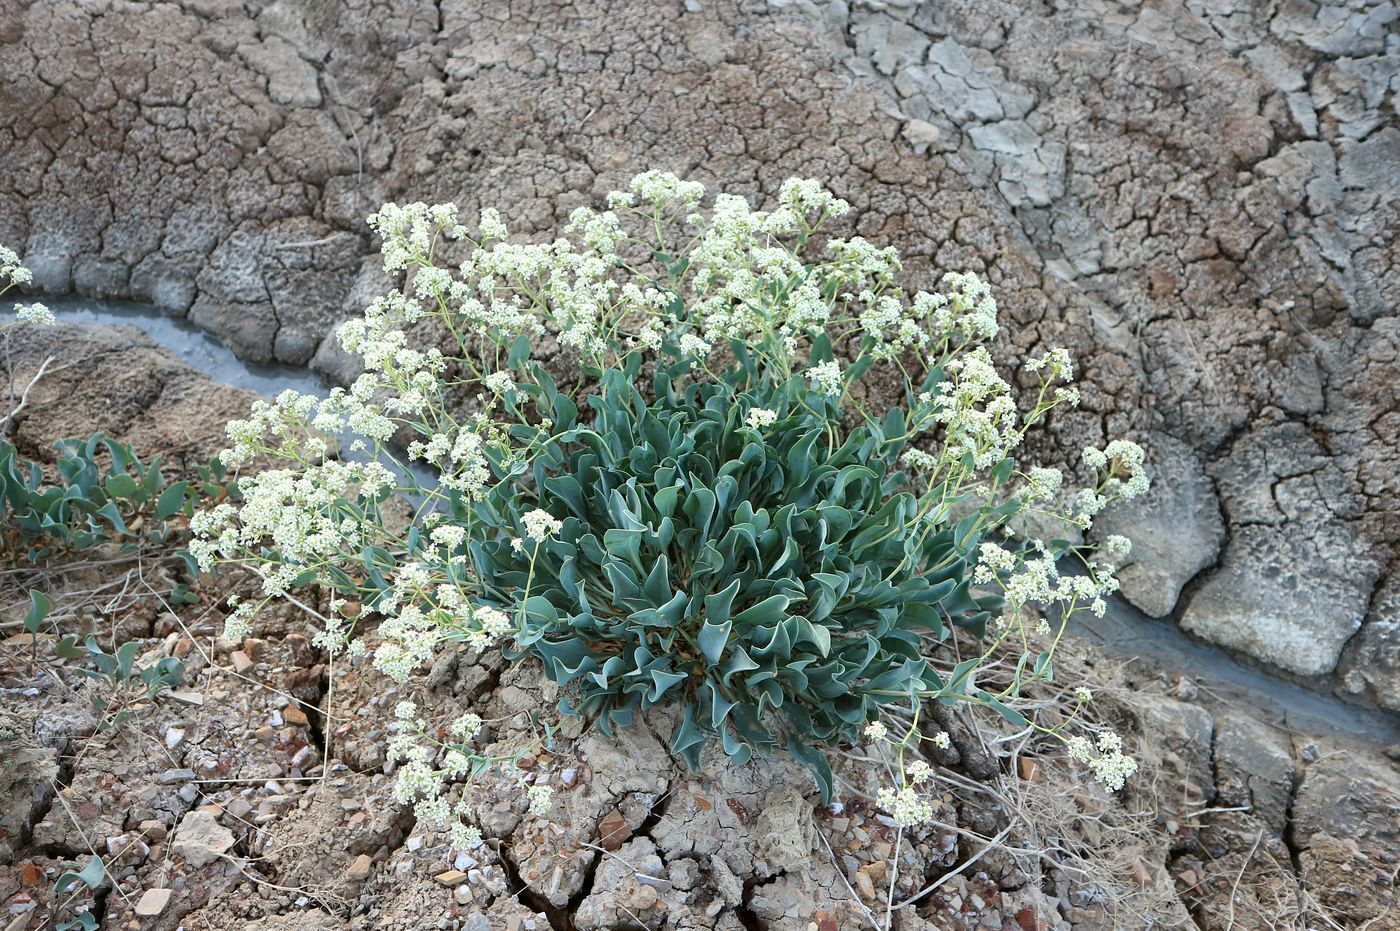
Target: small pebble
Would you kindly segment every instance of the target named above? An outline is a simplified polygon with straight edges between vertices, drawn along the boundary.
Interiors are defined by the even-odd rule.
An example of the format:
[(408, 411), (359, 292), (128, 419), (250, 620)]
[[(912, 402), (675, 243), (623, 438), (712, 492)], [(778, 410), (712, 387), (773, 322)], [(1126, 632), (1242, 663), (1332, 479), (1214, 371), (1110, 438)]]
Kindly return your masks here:
[(147, 889), (135, 906), (134, 913), (139, 917), (155, 917), (160, 915), (169, 903), (172, 893), (172, 889)]
[(446, 886), (453, 887), (458, 886), (467, 881), (468, 876), (465, 872), (455, 869), (442, 872), (434, 876), (434, 880), (439, 883)]

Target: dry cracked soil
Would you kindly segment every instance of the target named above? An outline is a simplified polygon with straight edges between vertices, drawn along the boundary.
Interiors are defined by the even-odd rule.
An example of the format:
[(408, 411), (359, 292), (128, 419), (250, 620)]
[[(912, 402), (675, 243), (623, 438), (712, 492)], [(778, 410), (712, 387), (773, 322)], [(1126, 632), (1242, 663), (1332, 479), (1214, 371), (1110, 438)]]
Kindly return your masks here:
[[(384, 199), (454, 200), (465, 210), (497, 205), (523, 235), (543, 235), (642, 168), (665, 168), (760, 198), (791, 174), (824, 178), (853, 205), (852, 228), (902, 249), (913, 284), (927, 286), (946, 270), (974, 270), (991, 281), (1004, 312), (1003, 358), (1064, 344), (1080, 359), (1086, 399), (1039, 442), (1040, 458), (1069, 465), (1082, 445), (1129, 432), (1145, 440), (1158, 487), (1148, 503), (1100, 522), (1138, 543), (1124, 593), (1137, 607), (1280, 677), (1400, 712), (1400, 260), (1400, 12), (1391, 0), (976, 2), (545, 2), (0, 0), (0, 239), (25, 255), (41, 293), (141, 299), (209, 331), (247, 360), (307, 363), (342, 381), (353, 369), (334, 345), (333, 328), (386, 286), (363, 217)], [(962, 866), (948, 883), (894, 913), (901, 927), (1383, 927), (1395, 918), (1396, 764), (1379, 749), (1284, 730), (1159, 672), (1116, 671), (1120, 722), (1149, 762), (1151, 788), (1114, 803), (1062, 781), (1058, 764), (985, 753), (970, 730), (949, 759), (945, 826), (894, 848), (857, 766), (838, 810), (813, 805), (802, 778), (775, 765), (687, 776), (660, 749), (661, 719), (620, 747), (577, 733), (537, 762), (536, 776), (564, 789), (566, 818), (540, 823), (489, 790), (476, 799), (488, 847), (457, 853), (389, 804), (380, 750), (393, 698), (365, 672), (326, 669), (296, 617), (273, 618), (240, 660), (216, 640), (206, 610), (166, 605), (158, 553), (150, 561), (64, 575), (80, 623), (184, 656), (201, 705), (161, 700), (141, 709), (142, 728), (99, 730), (83, 687), (58, 665), (35, 677), (30, 644), (5, 647), (5, 755), (26, 764), (1, 770), (0, 894), (17, 930), (52, 920), (51, 881), (64, 864), (101, 847), (123, 866), (98, 898), (108, 928), (850, 928), (879, 916), (893, 877), (895, 904)], [(19, 348), (22, 368), (59, 346), (67, 367), (45, 378), (15, 441), (39, 458), (51, 440), (100, 427), (181, 469), (209, 455), (248, 396), (213, 385), (128, 331), (75, 329)], [(443, 707), (480, 702), (504, 715), (543, 700), (537, 678), (467, 656), (413, 684)], [(175, 889), (155, 918), (137, 917), (143, 891)], [(978, 852), (1009, 825), (1021, 849), (1046, 853)]]

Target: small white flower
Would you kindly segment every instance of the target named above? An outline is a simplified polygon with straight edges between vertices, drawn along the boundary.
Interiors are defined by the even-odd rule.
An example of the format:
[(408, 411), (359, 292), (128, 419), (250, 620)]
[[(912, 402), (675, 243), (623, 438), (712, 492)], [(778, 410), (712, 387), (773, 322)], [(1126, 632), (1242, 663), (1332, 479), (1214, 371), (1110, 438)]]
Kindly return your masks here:
[(924, 451), (916, 449), (910, 449), (903, 454), (902, 461), (911, 469), (917, 472), (929, 472), (937, 467), (938, 461), (936, 457)]
[(430, 538), (434, 544), (449, 549), (454, 549), (461, 545), (466, 535), (466, 528), (454, 524), (438, 526), (431, 531)]
[(480, 830), (474, 826), (464, 824), (460, 822), (454, 822), (450, 829), (450, 843), (455, 850), (471, 850), (480, 847), (483, 841)]
[(234, 611), (227, 616), (223, 633), (223, 639), (240, 643), (252, 633), (251, 620), (255, 612), (255, 607), (251, 604), (245, 603), (237, 606)]
[(913, 786), (906, 786), (898, 790), (890, 789), (881, 790), (877, 797), (877, 805), (888, 812), (897, 825), (902, 828), (913, 827), (931, 820), (934, 814), (933, 806), (926, 800), (920, 797)]
[(753, 408), (748, 413), (745, 421), (747, 426), (754, 429), (759, 429), (773, 424), (777, 418), (777, 412), (763, 408)]
[(543, 542), (559, 532), (562, 528), (562, 523), (544, 510), (536, 508), (524, 515), (522, 519), (527, 537), (539, 543)]
[(487, 208), (481, 209), (479, 217), (479, 229), (482, 243), (490, 240), (505, 240), (508, 235), (508, 231), (500, 216), (499, 212), (494, 208)]
[(678, 342), (678, 349), (683, 357), (697, 359), (702, 359), (708, 356), (712, 348), (711, 344), (702, 338), (691, 333), (686, 333), (681, 336)]
[(533, 785), (527, 791), (529, 813), (538, 817), (546, 816), (553, 805), (553, 795), (554, 791), (551, 787), (542, 785)]
[(974, 571), (973, 580), (978, 584), (987, 584), (1001, 576), (1014, 570), (1016, 563), (1016, 556), (996, 543), (984, 542), (979, 547), (979, 562)]
[(945, 731), (940, 731), (931, 738), (934, 745), (942, 749), (948, 749), (951, 744), (950, 735)]
[(1099, 734), (1096, 746), (1082, 736), (1071, 737), (1066, 742), (1067, 751), (1072, 758), (1088, 765), (1095, 777), (1111, 791), (1117, 791), (1123, 788), (1127, 778), (1136, 773), (1138, 767), (1136, 761), (1122, 753), (1122, 739), (1114, 732), (1104, 731)]
[(15, 304), (15, 310), (17, 322), (39, 325), (52, 325), (56, 323), (56, 319), (47, 306), (41, 303), (36, 302), (29, 304)]
[(511, 374), (505, 371), (497, 371), (485, 377), (484, 383), (487, 388), (497, 394), (506, 394), (514, 390), (516, 386)]
[(1109, 558), (1116, 560), (1121, 560), (1130, 554), (1132, 546), (1131, 539), (1121, 535), (1110, 535), (1105, 541), (1104, 549)]
[(1073, 364), (1068, 350), (1058, 347), (1050, 350), (1045, 356), (1031, 359), (1025, 363), (1025, 367), (1030, 371), (1048, 370), (1046, 381), (1052, 381), (1058, 379), (1069, 382), (1073, 377)]
[(478, 734), (484, 725), (483, 721), (476, 713), (468, 712), (459, 717), (450, 725), (449, 730), (451, 734), (461, 740), (469, 740)]
[(834, 360), (829, 360), (810, 367), (807, 371), (807, 375), (813, 386), (823, 393), (832, 396), (839, 396), (843, 390), (843, 383), (841, 366)]
[(1028, 482), (1025, 496), (1028, 501), (1048, 501), (1053, 499), (1063, 485), (1063, 473), (1058, 469), (1051, 468), (1033, 467), (1027, 473)]
[(870, 723), (865, 727), (864, 732), (866, 736), (873, 740), (883, 740), (887, 737), (888, 731), (886, 726), (883, 722), (875, 721)]

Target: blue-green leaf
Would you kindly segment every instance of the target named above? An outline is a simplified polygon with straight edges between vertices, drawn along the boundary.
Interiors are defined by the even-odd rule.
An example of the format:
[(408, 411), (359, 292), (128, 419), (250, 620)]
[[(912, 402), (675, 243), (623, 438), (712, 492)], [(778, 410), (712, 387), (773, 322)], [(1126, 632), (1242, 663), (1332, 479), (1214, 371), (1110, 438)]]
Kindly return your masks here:
[(184, 510), (186, 498), (189, 490), (188, 483), (182, 481), (173, 483), (165, 488), (157, 499), (155, 511), (155, 518), (159, 521), (164, 521)]
[(707, 620), (698, 635), (697, 641), (702, 653), (711, 664), (718, 663), (724, 651), (732, 626), (727, 620), (719, 624)]
[(36, 589), (29, 592), (31, 604), (24, 621), (24, 629), (31, 633), (37, 633), (43, 621), (52, 612), (53, 606), (49, 598), (42, 592)]

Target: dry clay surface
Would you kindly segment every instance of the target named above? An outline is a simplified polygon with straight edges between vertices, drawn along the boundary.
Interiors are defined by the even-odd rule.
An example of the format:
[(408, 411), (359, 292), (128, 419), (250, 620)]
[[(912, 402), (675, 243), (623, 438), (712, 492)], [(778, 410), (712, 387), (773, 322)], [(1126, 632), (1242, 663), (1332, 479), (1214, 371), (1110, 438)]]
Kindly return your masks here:
[(854, 229), (903, 249), (914, 284), (930, 286), (945, 269), (975, 270), (992, 281), (1004, 310), (1007, 358), (1061, 343), (1075, 351), (1089, 385), (1083, 406), (1035, 450), (1049, 461), (1073, 462), (1079, 446), (1130, 431), (1150, 445), (1159, 487), (1149, 505), (1103, 519), (1103, 530), (1128, 530), (1140, 547), (1125, 590), (1142, 609), (1282, 672), (1400, 709), (1400, 513), (1400, 350), (1397, 188), (1400, 184), (1400, 33), (1392, 0), (1026, 3), (1005, 0), (627, 3), (190, 0), (148, 3), (0, 1), (0, 240), (23, 247), (41, 290), (148, 300), (213, 332), (247, 359), (308, 362), (346, 374), (327, 333), (383, 286), (363, 218), (382, 199), (453, 199), (466, 210), (497, 204), (523, 235), (555, 231), (568, 211), (648, 167), (663, 167), (759, 197), (793, 174), (825, 178), (855, 206)]

